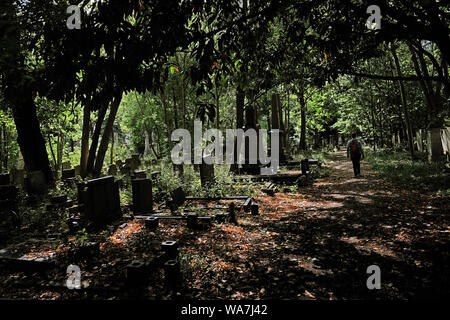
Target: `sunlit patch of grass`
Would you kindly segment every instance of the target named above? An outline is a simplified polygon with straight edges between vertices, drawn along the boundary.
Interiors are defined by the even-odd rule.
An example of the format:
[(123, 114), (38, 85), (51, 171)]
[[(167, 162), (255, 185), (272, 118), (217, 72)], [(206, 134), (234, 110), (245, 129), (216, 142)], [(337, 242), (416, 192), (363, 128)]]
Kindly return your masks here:
[(450, 196), (450, 174), (448, 170), (442, 162), (432, 163), (427, 162), (425, 159), (411, 160), (406, 152), (386, 152), (383, 150), (376, 152), (367, 152), (366, 159), (370, 165), (385, 178), (390, 181), (407, 188), (418, 190), (430, 191), (445, 196)]

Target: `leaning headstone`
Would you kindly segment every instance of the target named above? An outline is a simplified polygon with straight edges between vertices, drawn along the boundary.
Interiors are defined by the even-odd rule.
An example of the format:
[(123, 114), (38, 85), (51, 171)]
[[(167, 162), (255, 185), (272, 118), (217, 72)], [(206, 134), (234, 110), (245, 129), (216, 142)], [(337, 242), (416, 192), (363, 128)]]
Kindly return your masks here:
[(28, 186), (28, 192), (32, 194), (39, 195), (43, 195), (47, 194), (48, 190), (48, 187), (44, 173), (41, 171), (31, 171), (33, 172), (28, 172), (27, 176)]
[(149, 212), (153, 211), (152, 185), (152, 181), (149, 179), (135, 179), (131, 181), (132, 185), (133, 203), (133, 211), (135, 214)]
[(119, 186), (114, 180), (114, 176), (108, 176), (88, 181), (86, 186), (82, 191), (82, 197), (84, 205), (84, 212), (85, 216), (88, 220), (93, 222), (98, 226), (109, 222), (121, 216)]
[(10, 174), (8, 173), (2, 173), (4, 174), (0, 174), (0, 185), (9, 185), (10, 183)]

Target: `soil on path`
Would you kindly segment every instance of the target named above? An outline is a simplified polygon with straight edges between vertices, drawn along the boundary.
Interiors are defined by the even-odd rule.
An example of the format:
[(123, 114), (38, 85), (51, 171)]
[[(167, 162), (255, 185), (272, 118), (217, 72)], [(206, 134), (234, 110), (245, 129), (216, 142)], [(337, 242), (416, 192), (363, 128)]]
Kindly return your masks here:
[[(430, 195), (411, 190), (402, 190), (383, 180), (363, 161), (361, 165), (362, 177), (353, 178), (352, 164), (341, 151), (332, 155), (333, 161), (329, 162), (330, 173), (328, 177), (317, 180), (310, 186), (300, 190), (300, 194), (278, 193), (273, 197), (262, 196), (258, 199), (263, 205), (261, 220), (254, 228), (261, 228), (271, 234), (272, 241), (267, 250), (254, 242), (252, 255), (255, 262), (259, 259), (268, 262), (267, 266), (258, 263), (254, 275), (258, 277), (258, 270), (265, 273), (259, 276), (263, 282), (265, 295), (273, 298), (300, 299), (306, 298), (317, 299), (396, 299), (449, 297), (450, 279), (448, 272), (450, 264), (450, 235), (448, 203), (437, 200)], [(380, 266), (381, 273), (381, 290), (369, 290), (366, 284), (368, 277), (367, 268), (372, 265)]]

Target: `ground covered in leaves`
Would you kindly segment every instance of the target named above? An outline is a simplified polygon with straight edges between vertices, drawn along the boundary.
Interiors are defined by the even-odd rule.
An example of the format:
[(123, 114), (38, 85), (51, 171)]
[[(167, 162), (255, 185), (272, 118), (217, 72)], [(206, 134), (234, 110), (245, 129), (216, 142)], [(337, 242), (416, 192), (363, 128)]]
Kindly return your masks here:
[[(89, 259), (77, 262), (81, 270), (83, 290), (68, 290), (65, 285), (67, 265), (73, 263), (70, 255), (64, 255), (66, 244), (56, 243), (52, 245), (50, 240), (29, 239), (25, 246), (29, 252), (33, 246), (47, 253), (54, 251), (62, 257), (54, 269), (32, 274), (5, 270), (0, 271), (0, 296), (5, 298), (48, 299), (125, 299), (129, 298), (162, 299), (369, 299), (449, 298), (450, 288), (450, 236), (448, 199), (440, 198), (414, 190), (401, 189), (383, 179), (362, 162), (362, 177), (353, 178), (351, 165), (342, 152), (337, 152), (329, 164), (331, 174), (293, 192), (277, 192), (273, 197), (260, 193), (255, 200), (260, 206), (260, 216), (255, 216), (242, 212), (238, 213), (239, 225), (227, 223), (214, 224), (212, 228), (202, 231), (190, 231), (184, 223), (173, 221), (162, 222), (156, 231), (147, 231), (139, 220), (120, 221), (107, 233), (99, 234), (100, 253)], [(146, 285), (140, 291), (123, 289), (125, 266), (133, 260), (149, 260), (158, 253), (160, 241), (169, 239), (178, 240), (180, 245), (180, 260), (183, 280), (180, 289), (171, 290), (164, 283), (163, 270), (155, 270)], [(381, 290), (368, 290), (366, 283), (369, 276), (366, 271), (369, 265), (378, 265), (381, 270)]]

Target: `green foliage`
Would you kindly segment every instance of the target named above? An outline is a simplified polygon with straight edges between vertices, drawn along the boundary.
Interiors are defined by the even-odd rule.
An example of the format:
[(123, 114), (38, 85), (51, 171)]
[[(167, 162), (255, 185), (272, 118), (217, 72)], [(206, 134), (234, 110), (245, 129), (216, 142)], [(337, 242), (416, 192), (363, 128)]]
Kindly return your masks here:
[(376, 152), (367, 152), (366, 159), (376, 171), (380, 173), (382, 177), (405, 188), (434, 192), (434, 193), (448, 197), (450, 196), (450, 173), (443, 163), (430, 163), (425, 160), (411, 160), (406, 152), (386, 152), (383, 150)]

